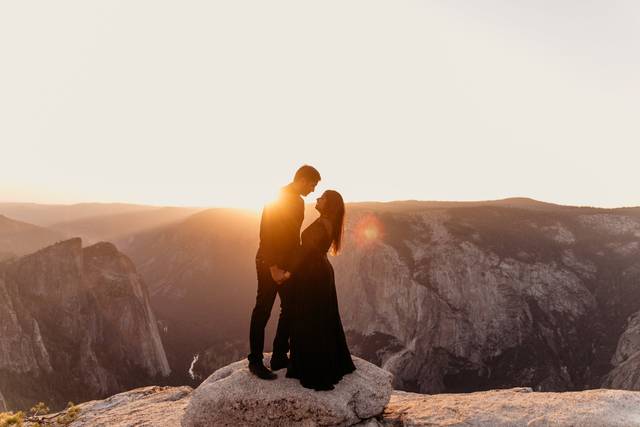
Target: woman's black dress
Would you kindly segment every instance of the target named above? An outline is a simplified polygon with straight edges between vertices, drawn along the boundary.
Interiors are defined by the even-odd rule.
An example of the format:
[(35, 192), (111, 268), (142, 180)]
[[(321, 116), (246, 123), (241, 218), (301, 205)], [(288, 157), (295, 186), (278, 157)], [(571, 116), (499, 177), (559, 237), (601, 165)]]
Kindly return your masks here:
[(355, 368), (347, 344), (339, 313), (333, 269), (327, 257), (327, 253), (333, 241), (321, 219), (318, 219), (302, 232), (302, 248), (298, 266), (293, 272), (291, 287), (291, 361), (286, 376), (299, 379), (304, 387), (319, 390), (330, 390), (346, 374), (353, 372)]

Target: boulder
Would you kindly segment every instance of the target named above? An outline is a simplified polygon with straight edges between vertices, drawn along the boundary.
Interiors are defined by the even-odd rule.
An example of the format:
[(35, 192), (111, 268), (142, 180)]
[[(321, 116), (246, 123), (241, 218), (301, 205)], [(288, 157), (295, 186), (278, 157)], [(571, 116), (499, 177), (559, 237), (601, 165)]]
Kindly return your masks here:
[[(278, 379), (271, 381), (260, 380), (249, 372), (247, 359), (242, 360), (217, 370), (194, 391), (182, 421), (182, 427), (229, 426), (297, 426), (350, 426), (367, 421), (381, 414), (389, 400), (392, 392), (392, 374), (364, 360), (353, 357), (357, 370), (347, 375), (330, 391), (315, 391), (302, 387), (298, 380), (285, 377), (286, 370), (277, 371)], [(268, 367), (269, 355), (264, 362)]]

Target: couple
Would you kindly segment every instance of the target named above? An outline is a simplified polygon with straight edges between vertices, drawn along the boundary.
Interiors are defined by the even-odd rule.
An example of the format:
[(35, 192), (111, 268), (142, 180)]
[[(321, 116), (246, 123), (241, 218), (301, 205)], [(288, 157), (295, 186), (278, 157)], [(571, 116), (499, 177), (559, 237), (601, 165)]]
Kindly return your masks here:
[[(348, 349), (338, 309), (333, 269), (327, 258), (327, 253), (331, 248), (333, 255), (340, 249), (345, 209), (343, 199), (339, 193), (329, 190), (317, 199), (316, 209), (321, 216), (303, 231), (300, 240), (300, 230), (304, 216), (304, 202), (301, 196), (306, 196), (313, 191), (321, 178), (319, 172), (311, 166), (304, 165), (296, 172), (293, 182), (282, 188), (279, 198), (264, 208), (260, 228), (260, 244), (256, 257), (258, 284), (256, 304), (251, 315), (249, 368), (252, 373), (262, 379), (274, 379), (278, 376), (272, 372), (287, 367), (286, 377), (298, 378), (304, 387), (319, 390), (331, 390), (345, 374), (353, 372), (355, 368)], [(280, 296), (281, 308), (269, 371), (263, 363), (264, 329), (269, 318), (276, 294)]]

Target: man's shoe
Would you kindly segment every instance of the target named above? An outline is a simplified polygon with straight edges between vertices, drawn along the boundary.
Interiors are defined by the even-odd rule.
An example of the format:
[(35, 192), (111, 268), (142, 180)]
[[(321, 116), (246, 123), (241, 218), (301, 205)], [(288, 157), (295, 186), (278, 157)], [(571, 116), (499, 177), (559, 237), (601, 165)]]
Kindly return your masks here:
[(278, 376), (272, 372), (264, 366), (262, 362), (259, 363), (250, 363), (249, 368), (250, 372), (256, 376), (261, 379), (268, 380), (275, 380)]
[(284, 355), (272, 355), (271, 361), (270, 362), (270, 366), (272, 371), (276, 371), (283, 368), (287, 367), (289, 363), (289, 359), (286, 354)]

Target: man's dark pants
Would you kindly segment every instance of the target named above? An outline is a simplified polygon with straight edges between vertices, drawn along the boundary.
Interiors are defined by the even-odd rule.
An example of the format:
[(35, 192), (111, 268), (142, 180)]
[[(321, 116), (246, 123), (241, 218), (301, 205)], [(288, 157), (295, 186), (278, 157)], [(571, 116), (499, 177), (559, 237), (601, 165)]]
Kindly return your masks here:
[(290, 310), (288, 309), (289, 297), (289, 283), (285, 282), (280, 285), (273, 281), (269, 268), (265, 263), (257, 258), (256, 265), (258, 284), (258, 288), (255, 306), (252, 313), (250, 327), (250, 353), (248, 357), (250, 363), (262, 362), (263, 358), (265, 328), (268, 322), (275, 299), (277, 293), (280, 297), (281, 310), (276, 333), (273, 345), (273, 354), (284, 355), (289, 351), (290, 321)]

